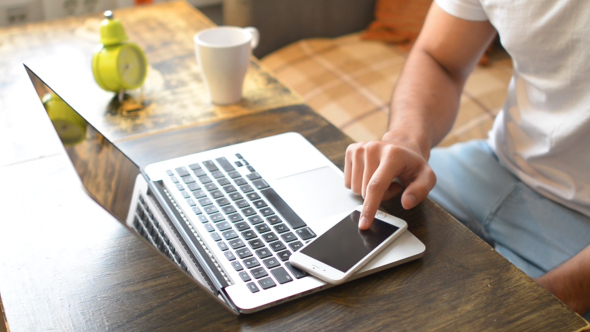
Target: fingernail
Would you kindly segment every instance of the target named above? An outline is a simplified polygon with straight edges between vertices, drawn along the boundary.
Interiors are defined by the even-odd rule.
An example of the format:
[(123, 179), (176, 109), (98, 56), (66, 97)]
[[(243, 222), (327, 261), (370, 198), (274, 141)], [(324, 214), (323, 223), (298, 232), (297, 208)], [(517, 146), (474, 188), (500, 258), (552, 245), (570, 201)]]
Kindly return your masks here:
[(406, 197), (406, 200), (410, 202), (409, 203), (408, 209), (413, 208), (416, 204), (416, 199), (414, 195), (410, 194), (409, 193)]
[(368, 220), (365, 216), (361, 217), (359, 224), (359, 228), (364, 229), (362, 228), (366, 228), (367, 223), (368, 225)]

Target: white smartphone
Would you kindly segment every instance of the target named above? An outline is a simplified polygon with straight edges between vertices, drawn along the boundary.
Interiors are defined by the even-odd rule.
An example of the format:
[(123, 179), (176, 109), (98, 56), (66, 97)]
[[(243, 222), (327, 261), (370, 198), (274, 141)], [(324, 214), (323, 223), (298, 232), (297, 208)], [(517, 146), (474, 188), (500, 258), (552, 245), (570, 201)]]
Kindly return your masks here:
[(289, 259), (290, 263), (316, 277), (332, 284), (338, 284), (345, 281), (386, 247), (407, 229), (407, 223), (403, 220), (378, 210), (372, 225), (368, 230), (359, 230), (358, 225), (362, 209), (362, 204), (350, 214), (331, 228), (293, 254)]

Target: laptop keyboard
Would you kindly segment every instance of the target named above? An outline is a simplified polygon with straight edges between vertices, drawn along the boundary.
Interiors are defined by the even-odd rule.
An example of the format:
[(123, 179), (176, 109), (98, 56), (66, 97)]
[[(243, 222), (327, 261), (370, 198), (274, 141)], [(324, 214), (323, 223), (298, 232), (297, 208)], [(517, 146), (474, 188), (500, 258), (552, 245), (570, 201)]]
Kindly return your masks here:
[[(232, 164), (224, 157), (193, 164), (166, 171), (194, 213), (203, 225), (231, 265), (253, 293), (281, 285), (306, 276), (306, 273), (290, 265), (288, 259), (292, 253), (302, 247), (304, 242), (316, 236), (299, 217), (240, 154), (236, 154), (238, 161)], [(247, 169), (245, 178), (236, 168)]]

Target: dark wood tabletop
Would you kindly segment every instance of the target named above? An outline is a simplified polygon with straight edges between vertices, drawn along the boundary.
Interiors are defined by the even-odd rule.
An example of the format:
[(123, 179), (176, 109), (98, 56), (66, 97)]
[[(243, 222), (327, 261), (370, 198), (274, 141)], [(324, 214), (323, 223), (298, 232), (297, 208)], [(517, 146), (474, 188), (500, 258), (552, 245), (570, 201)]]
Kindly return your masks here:
[[(410, 211), (402, 210), (396, 198), (383, 205), (389, 212), (406, 220), (410, 230), (427, 246), (424, 258), (249, 315), (235, 316), (204, 294), (194, 281), (96, 205), (84, 192), (31, 86), (27, 86), (21, 63), (24, 57), (40, 75), (66, 94), (75, 97), (66, 77), (82, 77), (79, 90), (97, 101), (85, 110), (119, 147), (140, 165), (285, 132), (299, 132), (342, 169), (345, 149), (351, 140), (308, 107), (253, 60), (243, 103), (227, 107), (216, 107), (203, 101), (202, 83), (192, 85), (191, 80), (201, 80), (196, 64), (186, 65), (194, 59), (191, 35), (212, 24), (183, 1), (114, 12), (125, 23), (127, 19), (137, 24), (127, 26), (129, 35), (147, 50), (149, 62), (159, 70), (161, 89), (146, 90), (145, 97), (151, 103), (131, 115), (120, 109), (116, 112), (107, 111), (110, 96), (93, 85), (89, 67), (75, 61), (89, 55), (95, 43), (84, 42), (92, 33), (70, 33), (76, 26), (88, 28), (85, 22), (99, 22), (98, 17), (84, 17), (0, 30), (0, 68), (12, 75), (10, 79), (0, 77), (0, 174), (2, 216), (0, 220), (0, 291), (5, 319), (11, 331), (55, 330), (60, 331), (220, 331), (225, 330), (298, 331), (302, 330), (391, 331), (590, 331), (588, 323), (569, 309), (432, 202), (427, 200)], [(37, 36), (55, 36), (45, 42), (49, 53), (66, 45), (74, 71), (56, 75), (55, 68), (45, 68), (43, 57), (29, 50), (28, 39), (37, 51), (46, 49)], [(175, 57), (161, 50), (163, 38), (171, 41), (167, 46), (179, 53)], [(175, 71), (186, 70), (182, 80), (176, 81)], [(141, 37), (146, 24), (155, 33)], [(190, 39), (175, 40), (176, 30)], [(183, 110), (170, 109), (178, 103), (182, 99)]]

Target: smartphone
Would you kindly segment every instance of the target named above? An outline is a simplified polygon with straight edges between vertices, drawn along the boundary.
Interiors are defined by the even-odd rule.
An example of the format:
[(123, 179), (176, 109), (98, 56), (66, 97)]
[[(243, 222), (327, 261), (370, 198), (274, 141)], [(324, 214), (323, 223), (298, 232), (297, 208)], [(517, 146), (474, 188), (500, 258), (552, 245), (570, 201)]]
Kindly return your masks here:
[(292, 265), (299, 268), (320, 279), (332, 284), (338, 284), (344, 282), (365, 264), (391, 243), (407, 229), (407, 223), (403, 220), (383, 212), (378, 211), (372, 224), (368, 230), (359, 230), (358, 225), (362, 209), (362, 205), (321, 235), (290, 256), (289, 260)]

